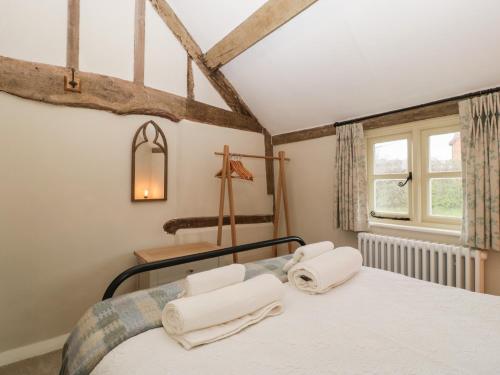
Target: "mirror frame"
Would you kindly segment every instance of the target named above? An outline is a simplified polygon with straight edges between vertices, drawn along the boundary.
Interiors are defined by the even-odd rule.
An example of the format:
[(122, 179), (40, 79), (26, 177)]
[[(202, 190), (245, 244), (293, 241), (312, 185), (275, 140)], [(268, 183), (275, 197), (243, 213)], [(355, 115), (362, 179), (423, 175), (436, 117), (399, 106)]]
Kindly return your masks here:
[[(166, 138), (160, 127), (153, 120), (149, 120), (139, 127), (134, 136), (132, 144), (132, 154), (131, 177), (131, 202), (142, 202), (167, 201), (168, 164), (168, 148)], [(135, 199), (135, 155), (139, 146), (149, 141), (146, 132), (146, 130), (150, 124), (155, 128), (155, 135), (153, 142), (164, 156), (164, 193), (163, 198), (141, 199)], [(138, 143), (138, 138), (141, 133), (144, 139)]]

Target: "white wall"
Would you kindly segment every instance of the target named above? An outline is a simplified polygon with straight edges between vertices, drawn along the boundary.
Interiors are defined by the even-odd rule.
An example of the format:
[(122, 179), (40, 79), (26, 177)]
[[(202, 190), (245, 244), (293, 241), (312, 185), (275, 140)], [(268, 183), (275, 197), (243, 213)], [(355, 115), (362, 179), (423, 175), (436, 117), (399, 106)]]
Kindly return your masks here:
[(187, 94), (187, 82), (186, 78), (187, 70), (187, 53), (153, 8), (150, 2), (146, 1), (145, 26), (145, 71), (144, 82), (146, 86), (173, 93), (185, 97)]
[(134, 18), (135, 0), (85, 0), (80, 2), (80, 70), (118, 77), (127, 80), (133, 80), (134, 28)]
[(66, 65), (66, 40), (67, 18), (67, 0), (46, 0), (42, 1), (30, 0), (21, 2), (17, 0), (1, 0), (2, 9), (0, 13), (0, 55), (26, 60), (57, 65)]
[[(221, 159), (213, 154), (227, 144), (240, 152), (264, 154), (263, 135), (183, 121), (177, 124), (161, 118), (153, 118), (165, 132), (168, 145), (168, 202), (130, 203), (130, 149), (134, 133), (150, 116), (122, 117), (99, 111), (54, 106), (23, 100), (0, 92), (0, 245), (2, 281), (0, 285), (0, 352), (67, 333), (86, 309), (99, 300), (106, 286), (116, 274), (135, 263), (133, 250), (196, 240), (215, 240), (215, 230), (211, 228), (178, 233), (177, 237), (165, 234), (161, 226), (169, 219), (188, 216), (216, 216), (218, 212), (219, 182), (214, 175), (220, 167)], [(81, 1), (80, 32), (80, 70), (133, 80), (134, 0)], [(0, 55), (64, 66), (66, 61), (67, 0), (21, 1), (6, 0), (0, 15)], [(146, 7), (145, 85), (186, 96), (186, 52), (147, 2)], [(257, 178), (254, 183), (235, 182), (236, 210), (237, 214), (268, 214), (272, 212), (272, 199), (266, 193), (264, 163), (248, 163)], [(196, 71), (195, 94), (201, 101), (227, 108), (219, 96)], [(270, 224), (239, 227), (240, 243), (270, 237)], [(130, 290), (134, 285), (133, 281), (121, 290)], [(230, 240), (225, 229), (224, 245)]]
[[(284, 151), (291, 160), (286, 163), (287, 187), (288, 188), (292, 233), (302, 237), (307, 243), (323, 240), (332, 240), (336, 246), (345, 245), (356, 245), (357, 241), (352, 234), (335, 229), (333, 225), (333, 167), (335, 155), (335, 142), (329, 137), (313, 140), (276, 146), (274, 152)], [(277, 164), (274, 171), (278, 173)]]
[[(100, 299), (105, 288), (115, 275), (135, 263), (134, 250), (199, 240), (216, 241), (215, 228), (178, 232), (177, 236), (167, 235), (161, 227), (172, 218), (190, 216), (214, 216), (218, 215), (219, 181), (214, 176), (220, 167), (221, 158), (212, 154), (228, 144), (237, 152), (264, 154), (264, 137), (259, 134), (183, 121), (177, 124), (164, 119), (147, 116), (119, 116), (101, 111), (54, 106), (25, 100), (0, 92), (0, 353), (67, 333), (86, 309)], [(0, 14), (0, 55), (62, 66), (66, 63), (67, 0), (25, 1), (4, 0)], [(133, 71), (134, 0), (86, 0), (81, 2), (80, 33), (80, 69), (131, 80)], [(168, 200), (164, 202), (134, 203), (130, 202), (131, 146), (133, 136), (138, 127), (151, 118), (165, 131), (168, 145)], [(147, 2), (146, 19), (145, 84), (180, 95), (186, 95), (186, 53)], [(264, 162), (249, 161), (248, 166), (257, 178), (254, 183), (235, 181), (236, 214), (272, 214), (272, 198), (266, 194)], [(195, 95), (198, 99), (227, 109), (217, 92), (195, 71)], [(271, 237), (270, 223), (238, 227), (239, 242), (249, 242)], [(226, 227), (223, 245), (230, 243)], [(120, 291), (130, 290), (135, 284), (131, 282)], [(248, 261), (252, 254), (241, 257)], [(267, 253), (260, 250), (259, 257)]]
[[(305, 141), (275, 146), (275, 153), (283, 149), (291, 160), (287, 165), (287, 177), (292, 220), (292, 232), (304, 238), (308, 242), (327, 240), (332, 240), (336, 246), (343, 245), (349, 245), (357, 247), (357, 236), (352, 232), (345, 232), (334, 228), (333, 219), (333, 187), (335, 172), (334, 166), (335, 152), (335, 136), (329, 136)], [(486, 262), (486, 292), (491, 294), (500, 295), (500, 253), (491, 251)], [(458, 237), (418, 233), (409, 231), (377, 228), (373, 228), (373, 232), (395, 236), (420, 239), (443, 243), (458, 243)]]
[[(0, 298), (2, 305), (0, 312), (0, 352), (68, 332), (87, 308), (100, 299), (106, 286), (116, 274), (135, 263), (133, 250), (172, 244), (180, 241), (164, 232), (162, 226), (166, 221), (177, 217), (209, 215), (216, 216), (220, 181), (213, 176), (220, 167), (220, 158), (212, 153), (227, 143), (239, 151), (260, 154), (264, 153), (264, 138), (259, 134), (183, 121), (177, 124), (161, 118), (153, 118), (165, 132), (169, 149), (168, 202), (134, 203), (130, 202), (130, 149), (133, 136), (138, 127), (152, 117), (146, 116), (119, 116), (101, 111), (54, 106), (21, 99), (2, 93), (0, 97), (0, 122), (1, 126), (0, 149), (0, 276)], [(235, 184), (237, 214), (272, 212), (272, 200), (266, 193), (264, 163), (248, 165), (257, 177), (254, 184)], [(241, 229), (241, 241), (257, 240), (270, 234), (269, 225)], [(215, 232), (202, 231), (206, 239), (215, 240)]]

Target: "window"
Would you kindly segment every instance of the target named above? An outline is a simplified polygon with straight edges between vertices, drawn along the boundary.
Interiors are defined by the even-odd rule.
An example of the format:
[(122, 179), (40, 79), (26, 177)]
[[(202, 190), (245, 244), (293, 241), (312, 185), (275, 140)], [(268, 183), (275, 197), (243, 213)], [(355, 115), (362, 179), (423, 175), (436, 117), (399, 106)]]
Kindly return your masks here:
[(369, 201), (372, 220), (376, 220), (392, 222), (400, 220), (410, 225), (453, 227), (460, 226), (463, 200), (462, 192), (460, 135), (457, 115), (442, 118), (366, 131), (368, 156), (368, 173), (370, 189)]
[(408, 184), (403, 185), (410, 171), (409, 167), (411, 164), (411, 138), (406, 135), (398, 135), (393, 139), (387, 138), (374, 143), (372, 148), (373, 158), (373, 209), (377, 214), (392, 217), (398, 216), (409, 217), (410, 213), (410, 200), (411, 194)]

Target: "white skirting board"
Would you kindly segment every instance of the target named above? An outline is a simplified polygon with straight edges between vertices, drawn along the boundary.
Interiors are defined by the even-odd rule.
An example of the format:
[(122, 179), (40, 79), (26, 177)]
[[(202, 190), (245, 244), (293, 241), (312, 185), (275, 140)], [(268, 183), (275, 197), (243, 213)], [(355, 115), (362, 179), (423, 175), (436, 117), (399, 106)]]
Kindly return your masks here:
[(26, 359), (34, 357), (48, 353), (62, 348), (69, 335), (70, 334), (65, 334), (46, 340), (38, 342), (25, 346), (13, 349), (0, 353), (0, 367)]

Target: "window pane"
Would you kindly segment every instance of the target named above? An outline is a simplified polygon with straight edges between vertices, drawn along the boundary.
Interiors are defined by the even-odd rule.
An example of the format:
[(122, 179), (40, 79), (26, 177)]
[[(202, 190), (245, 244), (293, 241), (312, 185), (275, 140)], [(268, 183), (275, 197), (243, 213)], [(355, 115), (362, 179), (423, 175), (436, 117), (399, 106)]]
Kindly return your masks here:
[(408, 198), (408, 184), (403, 187), (398, 186), (398, 182), (404, 182), (404, 180), (394, 179), (385, 179), (383, 180), (375, 180), (375, 210), (378, 214), (380, 212), (408, 215), (409, 211)]
[(406, 173), (408, 170), (407, 149), (408, 147), (406, 139), (378, 143), (374, 144), (374, 174)]
[(436, 172), (461, 171), (461, 149), (460, 132), (453, 132), (450, 133), (429, 136), (429, 172)]
[(431, 215), (436, 216), (441, 216), (457, 218), (462, 218), (462, 204), (463, 200), (462, 191), (462, 183), (461, 178), (435, 178), (430, 179), (431, 205)]

